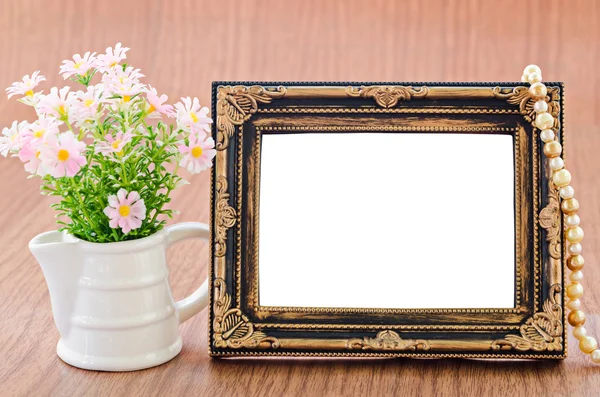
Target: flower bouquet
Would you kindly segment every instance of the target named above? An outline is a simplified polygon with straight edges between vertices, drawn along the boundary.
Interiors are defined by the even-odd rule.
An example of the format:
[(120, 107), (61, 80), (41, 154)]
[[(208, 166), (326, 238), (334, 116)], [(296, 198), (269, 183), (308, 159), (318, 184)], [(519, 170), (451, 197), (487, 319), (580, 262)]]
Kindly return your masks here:
[(53, 86), (48, 94), (35, 90), (45, 79), (38, 70), (7, 88), (8, 97), (19, 96), (19, 101), (36, 111), (36, 121), (15, 121), (10, 128), (4, 128), (0, 141), (0, 154), (17, 156), (24, 164), (25, 170), (33, 176), (41, 177), (41, 194), (60, 197), (60, 202), (51, 205), (58, 213), (58, 222), (63, 230), (74, 236), (90, 242), (117, 242), (150, 236), (163, 228), (167, 218), (173, 215), (174, 211), (165, 207), (173, 190), (186, 182), (178, 173), (184, 167), (193, 175), (209, 168), (215, 154), (213, 138), (209, 137), (211, 120), (206, 107), (201, 107), (197, 98), (184, 98), (173, 106), (168, 104), (166, 95), (159, 96), (155, 88), (140, 81), (144, 76), (139, 70), (123, 62), (129, 49), (118, 44), (113, 48), (108, 48), (104, 54), (86, 53), (64, 61), (60, 69), (63, 78), (82, 85), (82, 89), (76, 91), (67, 86), (60, 88)]

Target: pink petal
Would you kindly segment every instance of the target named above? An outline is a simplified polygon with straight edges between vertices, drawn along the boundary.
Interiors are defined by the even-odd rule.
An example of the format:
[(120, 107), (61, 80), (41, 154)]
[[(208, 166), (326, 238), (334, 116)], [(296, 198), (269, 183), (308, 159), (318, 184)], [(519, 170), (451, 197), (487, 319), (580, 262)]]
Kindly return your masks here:
[(63, 146), (70, 146), (75, 143), (75, 137), (72, 131), (66, 131), (60, 135), (60, 141)]
[(129, 217), (129, 225), (131, 229), (135, 229), (140, 228), (142, 224), (142, 220), (133, 217)]
[(109, 225), (111, 228), (115, 229), (119, 227), (119, 222), (120, 218), (115, 218), (110, 220)]
[(56, 178), (64, 177), (65, 175), (65, 169), (63, 163), (59, 162), (54, 167), (51, 172), (51, 175)]
[(24, 168), (28, 173), (32, 174), (36, 173), (36, 172), (38, 168), (37, 164), (36, 164), (32, 161), (28, 161), (30, 162), (25, 163)]
[(117, 192), (118, 201), (122, 206), (125, 202), (127, 193), (126, 189), (122, 188)]
[(72, 160), (69, 160), (65, 162), (66, 174), (67, 176), (72, 177), (77, 174), (81, 167), (78, 165), (76, 161)]
[(206, 158), (209, 160), (212, 160), (216, 155), (216, 150), (212, 149), (207, 149), (204, 153)]
[(45, 146), (41, 148), (41, 156), (48, 159), (52, 159), (53, 160), (57, 158), (58, 153), (58, 149), (59, 148), (50, 146), (53, 143), (49, 139), (48, 144), (49, 146)]
[(122, 217), (118, 219), (118, 224), (124, 234), (128, 234), (131, 229), (127, 220), (125, 220), (127, 219)]
[(129, 205), (130, 205), (134, 203), (140, 199), (140, 196), (138, 192), (134, 191), (133, 191), (129, 193), (128, 198)]
[(137, 219), (144, 220), (145, 218), (145, 209), (141, 208), (142, 209), (138, 208), (136, 209), (132, 208), (130, 214), (130, 216), (135, 218)]
[(146, 208), (142, 201), (139, 201), (132, 206), (130, 214), (133, 216), (142, 220), (145, 219), (146, 213)]
[(200, 105), (199, 101), (197, 97), (195, 97), (194, 96), (192, 105), (192, 109), (195, 113), (199, 113), (201, 108)]
[(182, 154), (189, 153), (190, 150), (189, 147), (186, 146), (182, 144), (183, 145), (178, 145), (178, 149)]
[(203, 144), (203, 149), (211, 149), (215, 147), (215, 143), (213, 138), (212, 137), (208, 137)]
[(203, 157), (200, 158), (198, 162), (201, 166), (202, 167), (202, 171), (207, 169), (210, 168), (211, 164), (210, 160), (209, 160), (203, 156)]
[(85, 157), (80, 155), (76, 156), (73, 156), (73, 161), (77, 163), (80, 167), (83, 167), (87, 162)]
[(193, 173), (200, 173), (202, 170), (202, 166), (200, 163), (199, 159), (196, 160), (192, 162), (193, 166), (192, 165)]
[(108, 198), (108, 202), (110, 206), (116, 209), (117, 208), (119, 204), (116, 195), (109, 195)]
[(187, 167), (190, 162), (190, 160), (191, 156), (187, 155), (188, 156), (183, 157), (181, 161), (180, 162), (180, 166), (185, 168), (186, 167)]
[(116, 208), (113, 208), (109, 206), (103, 210), (104, 214), (112, 220), (119, 217), (119, 214)]

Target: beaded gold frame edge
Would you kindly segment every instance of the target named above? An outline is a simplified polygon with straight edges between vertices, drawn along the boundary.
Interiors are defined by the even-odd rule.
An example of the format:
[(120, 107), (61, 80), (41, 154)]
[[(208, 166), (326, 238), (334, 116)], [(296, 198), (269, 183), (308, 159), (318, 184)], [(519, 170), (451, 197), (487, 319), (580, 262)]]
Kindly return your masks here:
[[(564, 271), (564, 252), (561, 233), (554, 232), (561, 227), (560, 209), (555, 216), (555, 194), (548, 183), (548, 171), (536, 140), (536, 131), (531, 114), (533, 104), (524, 93), (527, 89), (522, 83), (486, 83), (476, 84), (430, 83), (425, 85), (405, 83), (376, 83), (368, 84), (346, 83), (220, 83), (213, 83), (213, 134), (218, 152), (211, 178), (211, 237), (209, 333), (209, 353), (213, 356), (245, 355), (447, 357), (549, 358), (560, 359), (566, 357), (565, 319), (563, 299)], [(320, 131), (324, 125), (298, 125), (324, 114), (329, 115), (349, 114), (390, 115), (418, 114), (424, 120), (433, 115), (521, 115), (530, 126), (532, 156), (538, 152), (538, 163), (532, 166), (544, 169), (533, 181), (534, 189), (539, 192), (541, 211), (536, 208), (537, 192), (532, 200), (534, 224), (536, 231), (538, 222), (542, 226), (543, 244), (534, 241), (534, 258), (540, 259), (539, 267), (533, 266), (533, 276), (523, 282), (532, 281), (535, 296), (530, 312), (519, 325), (477, 324), (398, 324), (387, 326), (368, 324), (345, 324), (335, 320), (328, 324), (258, 322), (253, 312), (278, 310), (282, 308), (259, 308), (256, 288), (250, 295), (242, 279), (242, 255), (248, 248), (242, 236), (242, 224), (258, 214), (258, 195), (244, 215), (241, 201), (245, 175), (250, 168), (242, 164), (245, 130), (255, 133), (254, 143), (259, 147), (247, 160), (255, 170), (253, 175), (246, 175), (246, 184), (255, 177), (258, 190), (260, 143), (260, 131)], [(548, 83), (550, 108), (557, 121), (560, 139), (564, 143), (562, 83)], [(255, 123), (262, 116), (277, 116), (312, 115), (289, 125), (271, 125)], [(487, 105), (445, 107), (436, 105), (447, 99), (485, 99)], [(461, 336), (467, 331), (477, 336), (489, 331), (498, 337), (483, 340), (464, 336), (442, 340), (434, 332), (448, 334), (449, 330)], [(404, 128), (411, 131), (456, 131), (456, 127), (436, 128), (425, 124), (418, 128), (414, 125)], [(488, 103), (492, 98), (512, 106), (495, 108)], [(310, 308), (291, 308), (290, 314), (315, 311)], [(290, 330), (301, 336), (293, 338), (281, 337), (282, 333), (290, 334)], [(332, 99), (354, 101), (348, 104), (332, 103)], [(243, 303), (243, 299), (254, 304), (249, 312)], [(252, 260), (258, 266), (257, 246)], [(443, 315), (443, 309), (425, 312)], [(349, 330), (344, 338), (331, 338)], [(420, 106), (403, 106), (412, 100)], [(499, 315), (501, 309), (484, 309)], [(297, 104), (316, 99), (308, 106)], [(462, 311), (450, 309), (450, 316)], [(343, 125), (328, 127), (343, 130)], [(228, 251), (228, 242), (235, 248)], [(322, 310), (330, 315), (332, 310)], [(400, 335), (397, 330), (407, 331)]]

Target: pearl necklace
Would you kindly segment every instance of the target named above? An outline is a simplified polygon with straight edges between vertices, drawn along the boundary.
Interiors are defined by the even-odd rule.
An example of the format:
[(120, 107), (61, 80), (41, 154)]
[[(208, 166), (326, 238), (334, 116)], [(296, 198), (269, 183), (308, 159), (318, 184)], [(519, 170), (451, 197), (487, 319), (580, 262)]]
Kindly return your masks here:
[(595, 364), (600, 364), (600, 351), (596, 339), (588, 335), (584, 325), (586, 318), (585, 314), (581, 309), (581, 302), (579, 298), (583, 295), (583, 287), (581, 283), (583, 279), (582, 269), (584, 265), (584, 259), (581, 254), (582, 248), (581, 243), (585, 234), (579, 225), (580, 219), (577, 213), (580, 204), (574, 197), (574, 189), (570, 186), (571, 174), (565, 167), (564, 160), (560, 157), (562, 150), (562, 146), (556, 139), (556, 135), (554, 131), (554, 118), (548, 111), (548, 103), (546, 102), (547, 88), (542, 82), (541, 69), (535, 65), (529, 65), (524, 69), (522, 81), (530, 83), (529, 91), (532, 97), (539, 99), (534, 103), (535, 116), (535, 126), (541, 130), (540, 137), (544, 143), (543, 152), (548, 159), (550, 168), (553, 172), (552, 181), (557, 188), (562, 199), (561, 210), (566, 215), (565, 222), (566, 227), (565, 236), (569, 244), (567, 266), (570, 270), (570, 282), (566, 289), (566, 293), (569, 299), (567, 306), (569, 313), (567, 318), (569, 323), (573, 328), (573, 335), (579, 342), (579, 348), (583, 353), (591, 355), (591, 359)]

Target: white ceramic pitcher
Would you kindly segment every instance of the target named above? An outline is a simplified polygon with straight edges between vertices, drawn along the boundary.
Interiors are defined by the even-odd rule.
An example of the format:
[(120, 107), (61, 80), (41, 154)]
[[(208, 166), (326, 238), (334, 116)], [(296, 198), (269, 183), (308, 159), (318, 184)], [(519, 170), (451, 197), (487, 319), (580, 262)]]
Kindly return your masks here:
[(208, 240), (209, 232), (208, 226), (200, 223), (183, 223), (167, 227), (154, 235), (138, 240), (103, 244), (86, 242), (57, 231), (40, 234), (30, 242), (29, 247), (41, 266), (49, 289), (54, 318), (61, 337), (57, 346), (57, 353), (62, 360), (76, 367), (93, 370), (116, 371), (126, 371), (142, 369), (165, 363), (178, 355), (183, 345), (177, 326), (206, 307), (208, 299), (208, 286), (207, 281), (190, 296), (178, 302), (174, 302), (168, 282), (168, 269), (165, 256), (166, 248), (172, 244), (192, 237)]

